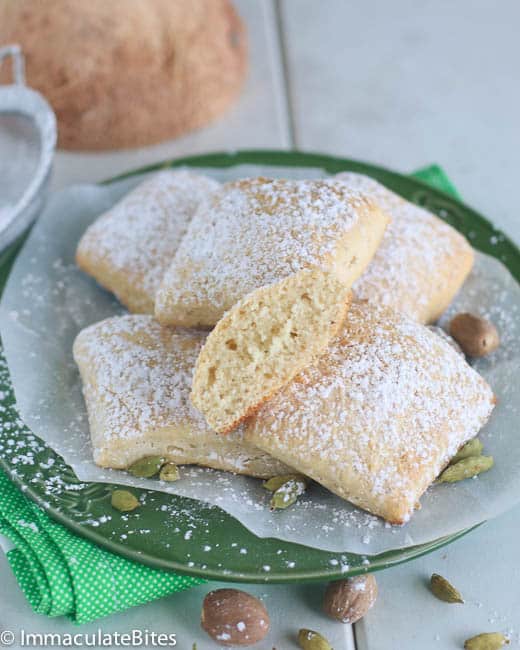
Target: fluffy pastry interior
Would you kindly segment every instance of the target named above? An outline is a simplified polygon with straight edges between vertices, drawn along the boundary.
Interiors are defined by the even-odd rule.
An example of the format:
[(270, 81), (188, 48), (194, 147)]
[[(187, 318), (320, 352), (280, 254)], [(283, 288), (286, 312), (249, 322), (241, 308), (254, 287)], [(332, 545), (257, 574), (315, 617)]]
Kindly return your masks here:
[(160, 455), (178, 464), (196, 464), (264, 478), (290, 471), (287, 467), (259, 449), (243, 440), (243, 435), (238, 431), (226, 436), (219, 436), (207, 426), (202, 415), (191, 406), (189, 396), (194, 365), (205, 337), (204, 332), (176, 331), (162, 327), (149, 316), (127, 315), (108, 319), (81, 330), (74, 343), (73, 352), (82, 378), (95, 462), (102, 467), (124, 469), (140, 458), (150, 455)]
[(225, 315), (209, 335), (196, 363), (191, 396), (193, 404), (204, 414), (209, 425), (217, 432), (226, 433), (251, 414), (266, 400), (289, 381), (318, 355), (324, 352), (344, 320), (350, 299), (350, 289), (328, 272), (317, 269), (306, 269), (274, 285), (256, 290), (241, 301)]
[(369, 303), (353, 301), (341, 330), (326, 352), (263, 406), (245, 425), (247, 440), (351, 502), (393, 523), (403, 523), (409, 519), (420, 497), (463, 443), (474, 437), (490, 415), (495, 401), (489, 385), (448, 343), (422, 325), (392, 311), (378, 308)]

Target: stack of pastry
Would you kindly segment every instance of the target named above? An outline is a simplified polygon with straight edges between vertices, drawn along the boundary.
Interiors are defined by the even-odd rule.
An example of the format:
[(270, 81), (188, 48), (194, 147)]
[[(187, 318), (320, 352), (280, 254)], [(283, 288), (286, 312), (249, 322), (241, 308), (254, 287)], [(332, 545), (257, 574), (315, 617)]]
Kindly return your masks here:
[(135, 313), (94, 324), (79, 333), (73, 349), (83, 382), (95, 460), (100, 466), (124, 469), (142, 457), (157, 454), (178, 464), (196, 464), (263, 478), (291, 472), (303, 473), (345, 499), (394, 523), (407, 522), (422, 494), (460, 447), (477, 434), (493, 410), (494, 398), (488, 385), (445, 340), (425, 327), (445, 310), (471, 270), (474, 252), (463, 237), (432, 214), (410, 204), (368, 177), (348, 173), (324, 180), (277, 180), (258, 177), (221, 184), (193, 172), (166, 170), (149, 179), (91, 225), (78, 244), (77, 264)]

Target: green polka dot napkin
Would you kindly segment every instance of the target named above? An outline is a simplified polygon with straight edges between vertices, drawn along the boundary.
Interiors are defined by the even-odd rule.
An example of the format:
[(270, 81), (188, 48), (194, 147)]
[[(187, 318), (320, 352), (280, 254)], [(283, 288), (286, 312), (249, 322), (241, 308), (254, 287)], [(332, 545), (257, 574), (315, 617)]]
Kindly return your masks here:
[[(4, 473), (0, 471), (0, 534), (9, 540), (12, 546), (7, 552), (7, 558), (20, 586), (35, 612), (51, 616), (66, 615), (78, 623), (90, 622), (100, 617), (186, 589), (205, 581), (165, 571), (156, 570), (113, 554), (70, 532), (63, 526), (53, 521), (37, 506), (26, 498), (7, 477)], [(418, 171), (414, 176), (448, 193), (457, 195), (456, 190), (438, 166), (432, 166)]]
[(0, 533), (8, 539), (14, 547), (7, 552), (7, 558), (21, 588), (35, 612), (51, 616), (66, 615), (78, 623), (84, 623), (155, 599), (200, 584), (202, 580), (152, 568), (126, 559), (104, 550), (87, 540), (77, 536), (61, 525), (51, 520), (38, 506), (27, 499), (7, 477), (5, 473), (0, 471)]

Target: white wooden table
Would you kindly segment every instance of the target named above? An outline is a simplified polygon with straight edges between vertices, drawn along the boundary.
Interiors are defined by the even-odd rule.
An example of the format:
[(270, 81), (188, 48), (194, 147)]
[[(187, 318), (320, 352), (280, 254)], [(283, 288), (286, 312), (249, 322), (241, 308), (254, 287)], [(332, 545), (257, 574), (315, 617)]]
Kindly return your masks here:
[[(95, 181), (156, 160), (193, 153), (244, 148), (291, 148), (332, 153), (383, 164), (404, 172), (435, 161), (444, 167), (467, 201), (520, 241), (520, 219), (517, 206), (520, 139), (520, 1), (511, 0), (493, 3), (488, 0), (366, 0), (362, 2), (299, 0), (235, 0), (249, 27), (251, 70), (242, 99), (228, 115), (215, 125), (178, 140), (145, 149), (103, 154), (59, 154), (55, 166), (54, 189), (76, 182)], [(381, 594), (372, 612), (353, 628), (330, 622), (319, 612), (323, 585), (248, 587), (250, 592), (262, 595), (273, 617), (273, 630), (259, 649), (295, 649), (294, 632), (302, 626), (318, 629), (328, 637), (336, 650), (432, 650), (461, 648), (464, 638), (483, 631), (497, 630), (510, 633), (513, 647), (520, 647), (520, 564), (517, 541), (520, 534), (520, 507), (446, 548), (428, 556), (377, 575)], [(179, 649), (190, 650), (195, 640), (199, 650), (216, 648), (199, 630), (200, 604), (207, 585), (83, 627), (81, 631), (145, 628), (159, 632), (177, 632)], [(17, 588), (4, 559), (0, 558), (0, 627), (36, 631), (79, 631), (65, 620), (51, 620), (33, 615)], [(425, 583), (433, 571), (449, 577), (466, 596), (466, 605), (446, 605), (432, 598)]]

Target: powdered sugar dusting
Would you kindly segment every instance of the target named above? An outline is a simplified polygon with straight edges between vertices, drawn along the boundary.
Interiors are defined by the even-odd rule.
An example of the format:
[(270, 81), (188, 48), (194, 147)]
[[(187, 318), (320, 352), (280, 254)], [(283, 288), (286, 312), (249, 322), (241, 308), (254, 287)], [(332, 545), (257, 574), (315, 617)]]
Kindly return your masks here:
[(297, 380), (264, 406), (249, 426), (247, 436), (255, 444), (323, 484), (336, 493), (373, 512), (393, 521), (408, 520), (419, 497), (461, 445), (479, 432), (493, 408), (493, 395), (486, 383), (446, 342), (423, 326), (389, 311), (380, 310), (366, 303), (357, 303), (350, 307), (343, 333), (314, 367), (304, 370)]
[[(104, 285), (130, 306), (133, 311), (153, 312), (155, 293), (200, 202), (220, 187), (219, 183), (207, 177), (185, 170), (176, 171), (164, 170), (149, 178), (124, 197), (90, 226), (81, 240), (78, 249), (81, 257), (88, 262), (88, 270)], [(130, 284), (130, 299), (126, 294), (128, 290)], [(98, 267), (102, 263), (102, 272)]]
[(202, 415), (193, 408), (188, 398), (193, 366), (205, 338), (204, 333), (190, 332), (173, 333), (163, 329), (150, 317), (129, 315), (105, 320), (85, 329), (78, 336), (74, 345), (74, 356), (82, 372), (86, 397), (91, 402), (92, 410), (103, 409), (105, 427), (98, 433), (108, 439), (115, 437), (127, 439), (130, 445), (132, 439), (141, 435), (143, 430), (163, 427), (169, 424), (178, 425), (189, 419), (192, 427), (200, 434), (207, 428)]
[(210, 430), (201, 414), (193, 407), (189, 398), (194, 365), (205, 338), (205, 333), (162, 328), (151, 316), (127, 315), (102, 321), (83, 330), (74, 342), (74, 357), (81, 371), (95, 457), (104, 466), (121, 468), (148, 454), (163, 454), (178, 463), (199, 463), (229, 470), (269, 476), (280, 472), (289, 471), (287, 467), (242, 440), (240, 433), (220, 437)]
[(327, 259), (338, 246), (338, 240), (357, 223), (360, 212), (369, 210), (369, 203), (361, 194), (348, 188), (338, 180), (275, 180), (260, 177), (228, 183), (210, 199), (202, 203), (192, 221), (157, 296), (158, 314), (170, 304), (182, 303), (183, 307), (209, 304), (214, 309), (222, 311), (229, 308), (239, 299), (257, 287), (271, 284), (307, 266), (327, 266)]
[(437, 217), (420, 207), (405, 200), (368, 176), (344, 171), (336, 176), (350, 187), (364, 193), (375, 200), (378, 205), (390, 215), (392, 220), (387, 228), (382, 242), (372, 261), (363, 275), (353, 286), (359, 298), (369, 299), (377, 304), (394, 308), (419, 321), (430, 320), (431, 305), (443, 292), (448, 292), (447, 304), (451, 301), (453, 290), (449, 287), (459, 272), (461, 282), (466, 274), (458, 269), (465, 269), (464, 256), (470, 255), (470, 248), (464, 237)]
[[(0, 324), (20, 413), (33, 431), (64, 457), (82, 481), (111, 482), (154, 489), (146, 492), (147, 509), (157, 504), (172, 523), (164, 540), (153, 540), (173, 548), (186, 532), (178, 520), (184, 515), (178, 501), (164, 502), (164, 492), (177, 494), (220, 506), (260, 537), (275, 538), (337, 552), (334, 556), (324, 554), (321, 568), (347, 571), (351, 559), (344, 551), (362, 553), (366, 567), (373, 562), (369, 555), (430, 541), (489, 519), (517, 503), (520, 492), (520, 446), (513, 441), (520, 410), (517, 375), (520, 350), (520, 288), (502, 264), (484, 255), (477, 255), (477, 265), (456, 299), (455, 310), (464, 309), (492, 318), (501, 333), (502, 345), (492, 356), (474, 363), (492, 386), (499, 400), (492, 418), (480, 435), (487, 453), (494, 455), (496, 468), (472, 481), (431, 487), (421, 499), (422, 507), (405, 527), (387, 526), (383, 521), (355, 507), (314, 483), (295, 505), (282, 512), (270, 513), (269, 496), (258, 480), (194, 466), (182, 469), (182, 480), (170, 484), (134, 478), (124, 472), (94, 466), (80, 379), (71, 354), (73, 339), (79, 330), (104, 318), (120, 313), (120, 305), (74, 267), (74, 250), (86, 227), (138, 182), (134, 178), (108, 185), (73, 187), (50, 196), (48, 206), (33, 229), (27, 243), (17, 259), (2, 299)], [(0, 424), (0, 451), (14, 470), (22, 472), (25, 464), (44, 462), (47, 467), (51, 458), (33, 457), (26, 430), (16, 417)], [(308, 177), (312, 172), (306, 169), (236, 167), (217, 171), (217, 178), (222, 181), (261, 173), (292, 178)], [(41, 469), (50, 499), (72, 486), (58, 475), (64, 465), (57, 463), (48, 470)], [(210, 534), (201, 542), (207, 505), (200, 503), (188, 511), (198, 524), (191, 540), (195, 545), (214, 544)], [(241, 542), (231, 549), (237, 539), (230, 538), (230, 550), (251, 566), (263, 564), (253, 549)], [(146, 539), (147, 534), (129, 520), (125, 534)], [(198, 558), (186, 556), (191, 567), (211, 562), (210, 554), (204, 553)], [(290, 561), (298, 559), (285, 551), (281, 557)], [(0, 359), (0, 375), (7, 373)]]

